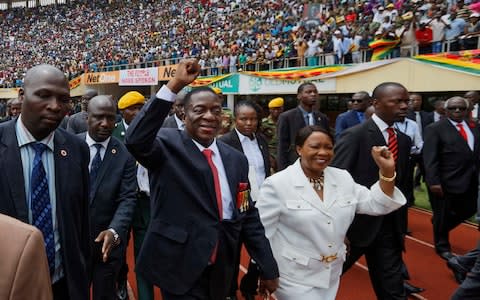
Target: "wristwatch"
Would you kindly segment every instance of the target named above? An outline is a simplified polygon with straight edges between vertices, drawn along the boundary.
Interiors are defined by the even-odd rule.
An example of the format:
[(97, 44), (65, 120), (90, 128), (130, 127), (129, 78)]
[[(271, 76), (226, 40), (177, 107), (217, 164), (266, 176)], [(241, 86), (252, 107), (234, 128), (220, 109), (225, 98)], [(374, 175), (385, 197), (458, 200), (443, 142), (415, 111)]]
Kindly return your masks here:
[(119, 234), (114, 230), (116, 229), (110, 228), (107, 230), (110, 231), (113, 235), (114, 239), (113, 243), (114, 241), (114, 245), (118, 245), (120, 243), (120, 239)]

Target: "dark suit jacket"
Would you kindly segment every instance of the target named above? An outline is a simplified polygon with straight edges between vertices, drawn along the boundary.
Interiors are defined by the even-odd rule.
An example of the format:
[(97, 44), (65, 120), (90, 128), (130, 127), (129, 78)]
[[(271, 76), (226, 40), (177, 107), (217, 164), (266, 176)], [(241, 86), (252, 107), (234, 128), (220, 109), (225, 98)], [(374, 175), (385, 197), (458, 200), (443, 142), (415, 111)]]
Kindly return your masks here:
[[(434, 122), (434, 113), (432, 112), (420, 111), (421, 124), (416, 124), (419, 126), (421, 126), (422, 130), (422, 136), (424, 135), (424, 131), (426, 127), (430, 124)], [(408, 118), (416, 122), (416, 115), (414, 111), (409, 110), (407, 113), (407, 118)]]
[(66, 130), (71, 133), (76, 134), (88, 131), (87, 118), (88, 113), (86, 112), (79, 112), (74, 114), (69, 117)]
[(162, 126), (162, 128), (173, 128), (178, 129), (178, 127), (176, 121), (174, 117), (174, 115), (170, 115), (172, 116), (167, 117), (164, 122)]
[[(277, 135), (278, 139), (277, 152), (277, 165), (278, 171), (282, 170), (294, 162), (298, 157), (295, 145), (295, 138), (298, 131), (302, 128), (306, 126), (302, 111), (298, 107), (280, 114), (277, 125)], [(323, 126), (327, 130), (329, 130), (329, 124), (327, 116), (320, 112), (314, 112), (315, 125)]]
[(347, 129), (356, 125), (360, 124), (360, 122), (358, 118), (357, 113), (354, 109), (349, 111), (341, 114), (337, 117), (335, 124), (335, 136), (337, 140), (338, 138), (343, 131)]
[[(70, 299), (84, 300), (89, 298), (89, 270), (91, 255), (90, 242), (88, 201), (89, 175), (88, 171), (89, 157), (89, 150), (85, 143), (78, 138), (59, 128), (55, 131), (54, 142), (55, 178), (57, 219), (61, 246), (63, 267), (69, 290)], [(24, 181), (21, 158), (15, 130), (16, 120), (0, 124), (0, 213), (8, 215), (27, 223), (29, 220), (27, 203), (24, 186)]]
[[(137, 263), (137, 270), (144, 278), (167, 291), (176, 294), (184, 294), (194, 286), (207, 266), (214, 248), (218, 241), (217, 262), (213, 265), (212, 276), (218, 280), (217, 290), (211, 291), (217, 296), (212, 299), (224, 299), (233, 274), (233, 268), (239, 249), (238, 243), (241, 236), (250, 254), (260, 267), (264, 278), (271, 279), (278, 277), (278, 269), (272, 253), (257, 211), (248, 196), (249, 209), (243, 212), (238, 211), (236, 203), (231, 220), (219, 220), (212, 173), (204, 156), (185, 131), (168, 128), (160, 128), (173, 103), (154, 98), (145, 105), (129, 127), (126, 138), (126, 146), (142, 165), (147, 167), (150, 173), (151, 199), (151, 221)], [(248, 182), (248, 162), (240, 152), (220, 141), (216, 141), (218, 146), (226, 172), (233, 201), (236, 202), (240, 184)]]
[[(258, 143), (260, 151), (261, 151), (264, 163), (265, 173), (266, 177), (270, 176), (270, 165), (269, 156), (268, 145), (266, 141), (261, 134), (256, 134), (257, 143)], [(244, 154), (243, 148), (242, 146), (236, 130), (232, 130), (221, 137), (219, 139)]]
[(112, 136), (116, 138), (122, 142), (123, 144), (126, 133), (126, 130), (122, 119), (121, 121), (116, 123), (115, 126), (115, 127), (112, 133)]
[(423, 153), (426, 175), (426, 181), (428, 185), (436, 185), (440, 184), (444, 190), (453, 193), (462, 193), (466, 192), (470, 183), (478, 177), (480, 134), (477, 128), (470, 128), (474, 137), (474, 151), (470, 150), (467, 143), (463, 139), (458, 131), (450, 121), (446, 118), (432, 124), (427, 127), (425, 131), (425, 140)]
[[(100, 232), (109, 228), (113, 228), (120, 236), (123, 246), (126, 246), (127, 236), (131, 223), (135, 207), (137, 186), (136, 177), (136, 163), (133, 157), (128, 151), (122, 142), (112, 136), (109, 142), (91, 193), (90, 203), (91, 221), (91, 229), (92, 241), (97, 237)], [(85, 141), (86, 132), (78, 135)]]
[[(350, 128), (343, 132), (335, 146), (335, 156), (332, 165), (336, 167), (348, 170), (356, 182), (369, 188), (379, 179), (379, 170), (371, 155), (371, 150), (372, 146), (379, 146), (386, 145), (385, 139), (378, 127), (371, 118), (360, 125)], [(381, 227), (384, 218), (392, 218), (395, 234), (396, 232), (400, 242), (403, 246), (403, 234), (406, 229), (406, 221), (405, 216), (406, 208), (405, 206), (385, 216), (370, 216), (357, 214), (348, 231), (347, 235), (352, 245), (360, 247), (366, 247), (373, 241)], [(398, 159), (396, 165), (396, 185), (404, 194), (408, 186), (407, 181), (408, 163), (411, 144), (410, 138), (397, 130), (397, 137), (399, 153)]]

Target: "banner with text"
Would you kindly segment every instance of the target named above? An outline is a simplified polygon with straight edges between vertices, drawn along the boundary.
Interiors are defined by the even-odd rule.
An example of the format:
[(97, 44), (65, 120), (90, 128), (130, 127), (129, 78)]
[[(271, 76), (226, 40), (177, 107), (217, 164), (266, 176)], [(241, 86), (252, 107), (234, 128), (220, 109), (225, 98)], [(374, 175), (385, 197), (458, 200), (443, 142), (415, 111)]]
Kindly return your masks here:
[(112, 71), (108, 72), (87, 73), (86, 72), (84, 79), (84, 83), (88, 85), (103, 84), (118, 83), (119, 77), (119, 72), (117, 71)]
[(156, 85), (158, 82), (158, 68), (154, 67), (153, 68), (135, 69), (124, 70), (120, 70), (120, 75), (119, 86), (141, 86)]
[[(239, 82), (239, 94), (247, 94), (245, 95), (254, 94), (296, 94), (298, 89), (299, 85), (305, 82), (305, 80), (296, 80), (274, 79), (268, 79), (260, 77), (251, 76), (245, 75), (241, 75)], [(309, 82), (314, 83), (320, 93), (323, 92), (336, 92), (336, 78), (320, 80), (310, 80)]]
[(178, 65), (174, 64), (176, 65), (171, 65), (158, 67), (158, 80), (161, 81), (167, 81), (173, 78), (175, 75)]

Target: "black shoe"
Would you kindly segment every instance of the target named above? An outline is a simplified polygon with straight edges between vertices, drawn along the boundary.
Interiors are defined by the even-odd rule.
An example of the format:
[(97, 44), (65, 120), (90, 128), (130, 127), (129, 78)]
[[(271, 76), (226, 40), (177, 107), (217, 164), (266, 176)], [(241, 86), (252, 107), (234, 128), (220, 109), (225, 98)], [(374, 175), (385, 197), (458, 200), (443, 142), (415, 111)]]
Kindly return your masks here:
[(127, 282), (122, 280), (119, 280), (117, 284), (117, 299), (120, 300), (128, 300)]
[(454, 256), (448, 260), (447, 261), (447, 267), (453, 272), (456, 282), (460, 284), (464, 281), (466, 277), (467, 271), (459, 262), (457, 257)]
[(445, 252), (438, 253), (439, 256), (443, 259), (447, 261), (452, 258), (456, 256), (454, 255), (449, 251), (445, 251)]
[(407, 296), (411, 294), (415, 294), (420, 293), (424, 291), (425, 291), (425, 289), (411, 285), (409, 282), (405, 281), (404, 282), (404, 286)]

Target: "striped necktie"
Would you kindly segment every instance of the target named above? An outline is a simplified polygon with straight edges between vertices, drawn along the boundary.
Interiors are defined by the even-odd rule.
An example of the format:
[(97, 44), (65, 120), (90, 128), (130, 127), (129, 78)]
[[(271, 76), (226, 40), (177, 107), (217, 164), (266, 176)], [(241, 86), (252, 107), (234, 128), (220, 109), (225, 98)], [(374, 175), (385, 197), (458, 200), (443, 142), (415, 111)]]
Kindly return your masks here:
[(398, 156), (398, 144), (397, 137), (393, 128), (392, 127), (388, 127), (390, 128), (387, 128), (388, 136), (388, 147), (394, 158), (395, 162), (397, 162)]

